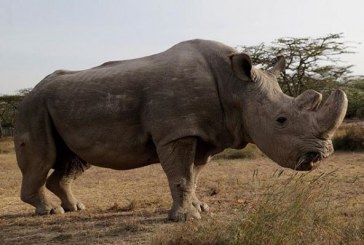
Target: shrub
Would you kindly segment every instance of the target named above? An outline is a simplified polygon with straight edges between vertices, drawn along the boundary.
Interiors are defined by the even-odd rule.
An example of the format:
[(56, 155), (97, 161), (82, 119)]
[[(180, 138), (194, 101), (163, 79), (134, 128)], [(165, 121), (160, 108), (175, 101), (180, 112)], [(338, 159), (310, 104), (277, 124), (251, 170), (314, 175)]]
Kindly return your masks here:
[(363, 119), (364, 117), (364, 79), (355, 79), (346, 84), (343, 88), (345, 91), (347, 95), (348, 99), (348, 108), (346, 116), (346, 118), (358, 118)]
[(339, 136), (334, 137), (333, 142), (335, 150), (352, 151), (363, 151), (364, 149), (364, 128), (358, 127), (351, 127), (343, 131)]

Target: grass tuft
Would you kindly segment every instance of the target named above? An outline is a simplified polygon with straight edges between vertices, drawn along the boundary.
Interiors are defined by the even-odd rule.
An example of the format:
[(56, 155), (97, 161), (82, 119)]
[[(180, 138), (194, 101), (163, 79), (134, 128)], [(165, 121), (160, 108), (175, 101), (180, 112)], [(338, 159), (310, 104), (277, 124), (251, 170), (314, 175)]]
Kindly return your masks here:
[[(153, 239), (153, 244), (256, 244), (329, 244), (334, 243), (355, 244), (363, 240), (363, 235), (364, 223), (357, 225), (350, 224), (343, 227), (338, 226), (336, 215), (337, 211), (333, 206), (329, 196), (325, 192), (328, 187), (330, 182), (335, 181), (331, 174), (323, 174), (317, 177), (311, 176), (309, 172), (308, 174), (294, 174), (290, 178), (282, 180), (278, 175), (273, 183), (263, 183), (266, 191), (258, 195), (258, 198), (254, 205), (244, 205), (237, 211), (238, 215), (233, 220), (227, 221), (223, 219), (210, 217), (207, 221), (194, 222), (180, 225), (160, 234)], [(257, 185), (263, 185), (258, 180)]]

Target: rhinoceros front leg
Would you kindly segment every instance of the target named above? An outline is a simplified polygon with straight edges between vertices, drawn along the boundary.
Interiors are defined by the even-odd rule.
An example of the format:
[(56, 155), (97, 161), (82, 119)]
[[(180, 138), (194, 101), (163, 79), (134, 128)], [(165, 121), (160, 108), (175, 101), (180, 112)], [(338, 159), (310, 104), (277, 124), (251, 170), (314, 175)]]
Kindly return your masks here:
[(161, 164), (167, 176), (173, 200), (173, 204), (169, 214), (169, 219), (176, 221), (183, 221), (193, 219), (200, 219), (201, 217), (199, 211), (193, 206), (194, 194), (194, 162), (196, 146), (196, 139), (191, 137), (192, 138), (183, 138), (157, 148), (158, 153)]
[(196, 191), (198, 182), (198, 178), (201, 171), (204, 166), (206, 165), (207, 161), (207, 160), (200, 165), (194, 166), (194, 184), (192, 196), (192, 203), (195, 208), (200, 212), (205, 211), (203, 212), (207, 212), (209, 211), (209, 207), (206, 203), (202, 202), (197, 198)]

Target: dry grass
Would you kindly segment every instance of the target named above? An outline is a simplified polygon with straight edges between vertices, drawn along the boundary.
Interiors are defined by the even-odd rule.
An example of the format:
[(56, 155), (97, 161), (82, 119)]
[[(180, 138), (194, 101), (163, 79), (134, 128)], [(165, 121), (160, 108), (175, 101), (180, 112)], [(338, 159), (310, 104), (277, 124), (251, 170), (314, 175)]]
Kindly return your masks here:
[[(211, 218), (205, 221), (191, 224), (181, 224), (155, 236), (153, 244), (165, 245), (172, 244), (288, 244), (362, 244), (364, 240), (364, 220), (360, 220), (348, 222), (342, 222), (339, 215), (340, 209), (336, 208), (330, 195), (327, 191), (335, 181), (334, 172), (321, 174), (317, 176), (310, 174), (293, 174), (287, 178), (280, 179), (283, 172), (278, 172), (276, 180), (273, 176), (272, 181), (263, 183), (264, 192), (257, 194), (258, 198), (254, 203), (240, 202), (245, 204), (238, 208), (235, 217), (227, 222), (220, 217), (216, 218)], [(364, 210), (356, 214), (363, 218)]]
[[(17, 167), (11, 139), (0, 140), (0, 244), (149, 244), (158, 241), (183, 244), (184, 239), (194, 244), (207, 244), (220, 241), (227, 244), (236, 243), (251, 243), (255, 244), (272, 243), (292, 244), (292, 239), (299, 239), (294, 244), (328, 244), (329, 242), (347, 244), (362, 244), (364, 216), (364, 153), (339, 153), (322, 163), (318, 169), (307, 175), (288, 170), (284, 170), (268, 159), (258, 155), (252, 159), (214, 159), (202, 173), (198, 195), (211, 206), (210, 215), (203, 215), (203, 220), (180, 224), (172, 223), (166, 220), (171, 201), (167, 181), (159, 164), (133, 170), (117, 171), (93, 167), (76, 181), (74, 187), (75, 195), (81, 199), (87, 207), (85, 211), (52, 216), (33, 216), (34, 211), (32, 207), (20, 201), (19, 192), (21, 176)], [(312, 240), (308, 234), (315, 234), (318, 239)], [(259, 236), (264, 230), (265, 238)]]

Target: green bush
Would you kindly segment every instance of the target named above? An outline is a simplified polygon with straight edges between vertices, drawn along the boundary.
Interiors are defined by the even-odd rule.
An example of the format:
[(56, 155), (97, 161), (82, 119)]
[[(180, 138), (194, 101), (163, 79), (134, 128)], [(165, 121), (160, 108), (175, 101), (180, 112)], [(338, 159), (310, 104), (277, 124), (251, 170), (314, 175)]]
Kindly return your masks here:
[(334, 148), (335, 150), (350, 151), (364, 151), (364, 128), (357, 127), (353, 127), (346, 130), (343, 134), (342, 132), (341, 136), (334, 137), (333, 142)]
[(363, 119), (364, 117), (364, 81), (363, 79), (360, 79), (352, 81), (345, 85), (343, 85), (343, 89), (344, 89), (347, 95), (348, 99), (348, 108), (346, 116), (346, 118), (358, 118)]

